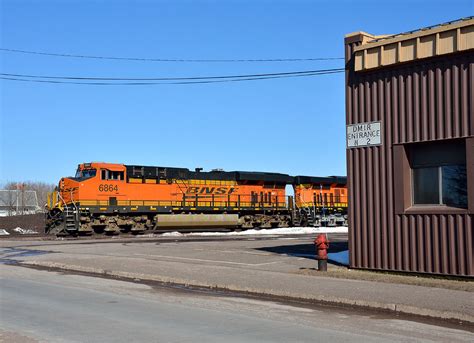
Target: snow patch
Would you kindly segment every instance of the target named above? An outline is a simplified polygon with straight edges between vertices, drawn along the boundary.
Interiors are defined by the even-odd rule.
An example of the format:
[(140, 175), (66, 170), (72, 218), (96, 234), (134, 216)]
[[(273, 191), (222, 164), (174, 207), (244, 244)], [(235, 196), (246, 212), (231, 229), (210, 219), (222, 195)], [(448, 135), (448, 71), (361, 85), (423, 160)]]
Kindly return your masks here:
[(23, 229), (19, 227), (16, 228), (12, 230), (21, 234), (38, 234), (38, 232), (30, 229)]
[(179, 232), (173, 231), (175, 232), (166, 232), (162, 234), (161, 235), (161, 236), (170, 237), (179, 237), (185, 235)]
[(189, 233), (169, 232), (164, 233), (159, 236), (175, 237), (180, 236), (235, 236), (258, 235), (289, 235), (306, 234), (329, 233), (348, 233), (348, 227), (291, 227), (289, 228), (261, 229), (251, 229), (243, 231), (237, 232), (234, 231), (230, 232), (193, 232)]

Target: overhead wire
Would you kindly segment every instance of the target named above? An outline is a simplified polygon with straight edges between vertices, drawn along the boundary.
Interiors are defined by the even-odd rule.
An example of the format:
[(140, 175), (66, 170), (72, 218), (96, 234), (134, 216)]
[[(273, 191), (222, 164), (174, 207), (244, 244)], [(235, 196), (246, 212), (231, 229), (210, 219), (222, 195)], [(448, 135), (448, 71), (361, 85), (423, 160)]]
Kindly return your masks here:
[(14, 53), (60, 57), (73, 58), (91, 59), (114, 60), (136, 61), (149, 62), (166, 62), (189, 63), (233, 63), (256, 62), (293, 62), (316, 61), (344, 60), (344, 57), (325, 57), (303, 58), (280, 58), (258, 59), (185, 59), (151, 58), (132, 57), (110, 56), (86, 55), (49, 52), (16, 49), (4, 48), (0, 48), (0, 51)]
[(247, 77), (228, 79), (210, 79), (188, 80), (176, 81), (154, 82), (117, 82), (117, 80), (114, 82), (95, 82), (75, 81), (51, 79), (29, 79), (13, 77), (0, 76), (0, 79), (6, 80), (28, 82), (59, 84), (93, 85), (104, 86), (134, 86), (157, 85), (178, 85), (201, 84), (232, 82), (252, 81), (296, 77), (306, 77), (324, 75), (339, 73), (343, 72), (345, 70), (335, 70), (333, 71), (317, 72), (302, 74), (280, 75), (256, 77)]
[(184, 77), (164, 77), (142, 78), (107, 77), (97, 77), (61, 76), (39, 75), (4, 73), (0, 73), (1, 76), (9, 77), (22, 78), (54, 79), (73, 80), (108, 81), (167, 81), (190, 80), (215, 79), (253, 78), (279, 76), (302, 75), (306, 74), (339, 72), (344, 71), (344, 68), (333, 68), (331, 69), (325, 69), (301, 71), (282, 72), (274, 73), (251, 74), (235, 75), (206, 76)]

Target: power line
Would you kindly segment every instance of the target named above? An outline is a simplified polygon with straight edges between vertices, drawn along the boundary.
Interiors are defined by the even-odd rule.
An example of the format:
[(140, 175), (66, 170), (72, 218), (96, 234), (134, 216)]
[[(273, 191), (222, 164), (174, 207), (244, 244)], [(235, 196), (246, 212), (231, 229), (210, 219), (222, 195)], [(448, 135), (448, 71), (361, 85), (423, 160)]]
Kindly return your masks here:
[(344, 57), (326, 57), (304, 58), (282, 58), (260, 59), (176, 59), (154, 58), (127, 57), (107, 56), (88, 55), (76, 54), (57, 53), (37, 51), (33, 51), (16, 49), (0, 48), (0, 51), (12, 53), (18, 53), (35, 55), (39, 55), (59, 57), (74, 58), (90, 59), (113, 60), (135, 61), (148, 62), (166, 62), (189, 63), (232, 63), (255, 62), (293, 62), (316, 61), (344, 60)]
[(109, 86), (134, 86), (157, 85), (178, 85), (201, 84), (248, 81), (263, 80), (282, 78), (301, 77), (305, 77), (334, 74), (343, 72), (345, 70), (340, 70), (336, 71), (324, 72), (316, 73), (298, 74), (274, 76), (254, 77), (231, 79), (188, 81), (157, 82), (90, 82), (74, 81), (35, 79), (24, 79), (13, 77), (8, 77), (0, 76), (0, 79), (14, 81), (40, 83), (63, 84), (88, 85)]
[(248, 78), (256, 78), (278, 76), (285, 76), (326, 73), (339, 72), (344, 71), (344, 68), (335, 68), (331, 69), (325, 69), (301, 71), (255, 74), (234, 75), (212, 76), (179, 77), (165, 77), (143, 78), (127, 78), (119, 77), (121, 78), (107, 77), (96, 77), (62, 76), (36, 75), (26, 74), (0, 73), (1, 76), (19, 78), (48, 79), (73, 80), (105, 81), (172, 81), (195, 80), (229, 79)]

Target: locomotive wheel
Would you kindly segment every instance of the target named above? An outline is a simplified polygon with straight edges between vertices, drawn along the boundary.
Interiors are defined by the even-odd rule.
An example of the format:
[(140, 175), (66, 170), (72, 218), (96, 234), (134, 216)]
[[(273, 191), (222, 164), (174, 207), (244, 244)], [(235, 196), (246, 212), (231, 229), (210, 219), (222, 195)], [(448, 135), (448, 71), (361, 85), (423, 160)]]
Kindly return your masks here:
[(300, 227), (307, 227), (308, 225), (308, 220), (306, 216), (304, 216), (303, 218), (302, 216), (300, 223)]

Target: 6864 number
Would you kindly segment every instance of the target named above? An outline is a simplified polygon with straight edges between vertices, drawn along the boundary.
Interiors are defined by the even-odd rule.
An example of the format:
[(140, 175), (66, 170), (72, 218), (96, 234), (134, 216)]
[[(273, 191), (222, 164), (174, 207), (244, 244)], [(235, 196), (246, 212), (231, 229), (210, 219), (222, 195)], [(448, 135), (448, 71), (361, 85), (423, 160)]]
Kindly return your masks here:
[(104, 184), (100, 184), (98, 188), (99, 191), (102, 192), (111, 192), (115, 191), (118, 192), (118, 185), (112, 185)]

